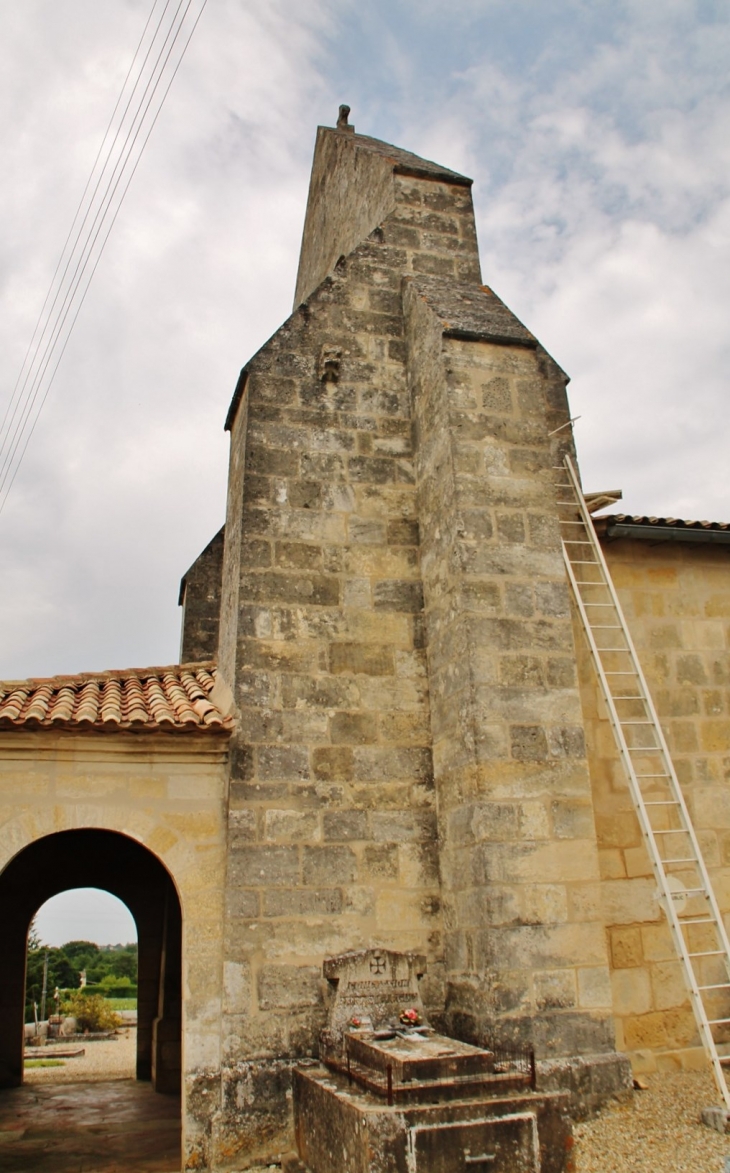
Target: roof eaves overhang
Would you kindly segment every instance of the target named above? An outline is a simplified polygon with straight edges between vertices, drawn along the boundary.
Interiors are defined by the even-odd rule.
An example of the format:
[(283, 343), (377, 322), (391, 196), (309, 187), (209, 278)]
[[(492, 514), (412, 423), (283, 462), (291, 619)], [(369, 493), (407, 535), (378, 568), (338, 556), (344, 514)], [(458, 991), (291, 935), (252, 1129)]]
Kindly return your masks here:
[(650, 542), (672, 542), (718, 544), (730, 544), (730, 531), (677, 526), (644, 525), (624, 523), (610, 523), (599, 529), (599, 536), (612, 540), (621, 539), (640, 540)]

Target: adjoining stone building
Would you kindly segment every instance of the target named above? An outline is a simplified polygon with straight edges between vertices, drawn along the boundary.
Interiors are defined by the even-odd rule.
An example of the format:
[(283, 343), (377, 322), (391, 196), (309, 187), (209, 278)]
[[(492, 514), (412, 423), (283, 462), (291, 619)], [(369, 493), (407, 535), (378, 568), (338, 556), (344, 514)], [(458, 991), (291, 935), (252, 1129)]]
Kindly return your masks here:
[[(466, 177), (355, 131), (344, 121), (318, 131), (293, 314), (242, 370), (227, 418), (231, 449), (226, 523), (183, 579), (183, 667), (0, 686), (0, 885), (48, 850), (77, 852), (86, 832), (114, 838), (90, 845), (95, 883), (122, 892), (127, 851), (159, 865), (148, 950), (149, 1007), (138, 1071), (171, 1073), (181, 1026), (186, 1164), (189, 1169), (244, 1168), (291, 1148), (291, 1072), (293, 1061), (316, 1054), (324, 1016), (322, 965), (326, 957), (372, 946), (427, 955), (421, 993), (431, 1021), (461, 1040), (534, 1045), (543, 1080), (563, 1085), (588, 1104), (626, 1085), (625, 1050), (640, 1068), (702, 1061), (679, 967), (673, 959), (633, 809), (570, 604), (551, 471), (572, 448), (565, 372), (481, 279), (470, 185)], [(730, 716), (728, 529), (612, 518), (600, 522), (610, 563), (672, 744), (724, 910), (730, 911)], [(4, 1021), (19, 1013), (24, 933), (46, 887), (12, 913), (17, 974), (4, 999)], [(12, 1031), (0, 1040), (0, 1080), (17, 1083), (23, 1061)], [(165, 952), (177, 960), (177, 978), (165, 985)], [(660, 529), (681, 540), (657, 543)]]

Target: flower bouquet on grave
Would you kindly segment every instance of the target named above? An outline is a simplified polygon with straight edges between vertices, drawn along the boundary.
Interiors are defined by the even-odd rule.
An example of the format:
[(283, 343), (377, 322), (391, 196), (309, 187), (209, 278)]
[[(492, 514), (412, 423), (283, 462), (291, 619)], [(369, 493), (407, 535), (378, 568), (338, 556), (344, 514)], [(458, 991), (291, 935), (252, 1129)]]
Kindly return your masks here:
[(401, 1012), (399, 1019), (400, 1023), (404, 1026), (414, 1028), (421, 1025), (421, 1017), (418, 1011), (414, 1008), (410, 1008)]

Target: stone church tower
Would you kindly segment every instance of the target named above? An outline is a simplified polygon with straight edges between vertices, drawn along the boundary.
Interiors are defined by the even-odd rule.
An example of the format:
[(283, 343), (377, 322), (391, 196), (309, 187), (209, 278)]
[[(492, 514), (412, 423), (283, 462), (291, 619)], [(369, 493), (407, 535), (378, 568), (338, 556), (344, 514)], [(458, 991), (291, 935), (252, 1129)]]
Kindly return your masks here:
[[(626, 1071), (615, 1054), (605, 933), (600, 909), (597, 849), (569, 604), (551, 470), (572, 447), (565, 373), (481, 278), (469, 178), (354, 131), (344, 107), (338, 127), (318, 130), (293, 314), (242, 370), (226, 422), (232, 436), (225, 540), (216, 537), (185, 578), (185, 658), (218, 657), (217, 701), (236, 715), (230, 772), (222, 1098), (209, 1143), (216, 1154), (267, 1154), (286, 1143), (291, 1060), (316, 1053), (323, 1018), (322, 961), (328, 955), (373, 946), (426, 953), (429, 966), (421, 988), (431, 1020), (462, 1040), (531, 1044), (563, 1085), (599, 1095), (618, 1087)], [(211, 1126), (203, 1094), (212, 1074), (203, 1070), (188, 1090), (203, 1133)]]

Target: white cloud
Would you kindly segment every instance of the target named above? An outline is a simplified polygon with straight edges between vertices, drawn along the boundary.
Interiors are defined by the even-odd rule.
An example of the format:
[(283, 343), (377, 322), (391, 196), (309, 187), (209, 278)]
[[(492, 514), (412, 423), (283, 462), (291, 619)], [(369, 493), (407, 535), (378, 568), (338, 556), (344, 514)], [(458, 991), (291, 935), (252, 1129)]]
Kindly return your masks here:
[[(728, 444), (727, 363), (730, 101), (725, 85), (730, 23), (727, 13), (688, 0), (533, 4), (515, 0), (374, 4), (365, 12), (351, 1), (311, 0), (306, 4), (209, 2), (133, 184), (0, 526), (0, 677), (172, 661), (178, 646), (177, 580), (223, 520), (227, 455), (222, 423), (239, 368), (290, 312), (315, 125), (334, 120), (338, 102), (352, 96), (354, 124), (474, 176), (484, 275), (571, 375), (580, 457), (588, 488), (623, 486), (630, 510), (730, 518), (724, 454)], [(4, 387), (12, 385), (57, 255), (149, 8), (147, 0), (106, 4), (72, 0), (60, 6), (29, 0), (0, 16), (0, 114), (4, 127), (4, 183), (0, 195), (0, 331)]]
[[(721, 63), (730, 45), (730, 21), (709, 28), (689, 19), (694, 5), (679, 2), (666, 9), (644, 4), (627, 6), (614, 24), (612, 42), (587, 43), (572, 68), (557, 70), (548, 84), (538, 66), (521, 77), (506, 73), (486, 46), (481, 60), (462, 73), (459, 90), (446, 102), (421, 138), (420, 148), (455, 146), (446, 158), (474, 175), (484, 275), (572, 377), (571, 404), (582, 417), (575, 430), (587, 487), (624, 487), (627, 511), (730, 519), (730, 486), (724, 470), (730, 425), (727, 409), (728, 340), (730, 187), (728, 183), (730, 103)], [(466, 106), (486, 116), (466, 121), (458, 115)]]
[[(222, 426), (239, 368), (290, 311), (317, 106), (326, 88), (318, 72), (319, 34), (329, 23), (327, 4), (310, 3), (298, 16), (280, 2), (254, 8), (229, 1), (208, 6), (140, 165), (0, 524), (4, 552), (0, 568), (0, 676), (174, 661), (178, 648), (177, 580), (224, 519), (227, 445)], [(0, 104), (9, 142), (0, 207), (5, 280), (0, 294), (0, 342), (5, 359), (3, 393), (12, 385), (68, 226), (148, 10), (148, 4), (106, 6), (105, 16), (77, 0), (63, 11), (30, 4), (22, 21), (15, 14), (3, 42), (7, 63)]]

